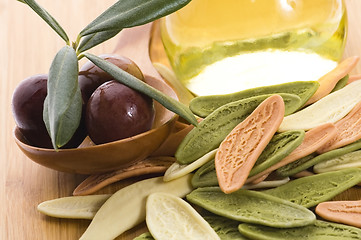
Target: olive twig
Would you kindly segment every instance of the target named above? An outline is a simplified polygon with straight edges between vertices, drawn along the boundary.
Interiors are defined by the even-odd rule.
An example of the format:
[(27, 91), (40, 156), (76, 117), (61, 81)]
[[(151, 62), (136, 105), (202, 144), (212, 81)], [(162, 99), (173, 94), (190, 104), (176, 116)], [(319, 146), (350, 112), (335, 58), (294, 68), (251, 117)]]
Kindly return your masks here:
[(83, 58), (86, 56), (82, 53), (80, 53), (78, 54), (77, 52), (78, 60), (79, 61)]
[[(122, 29), (145, 24), (167, 15), (179, 9), (188, 4), (191, 0), (151, 0), (147, 1), (139, 0), (120, 0), (112, 6), (81, 31), (74, 42), (70, 41), (65, 31), (55, 19), (43, 8), (34, 0), (17, 0), (32, 8), (67, 44), (57, 54), (54, 59), (50, 68), (47, 89), (47, 96), (44, 101), (43, 120), (52, 142), (53, 147), (57, 149), (65, 145), (72, 137), (79, 126), (82, 112), (82, 97), (80, 88), (78, 82), (78, 70), (79, 61), (85, 56), (98, 62), (99, 58), (83, 52), (108, 40), (118, 34)], [(111, 64), (110, 68), (105, 63), (106, 72), (115, 73), (117, 81), (126, 80), (124, 84), (149, 96), (157, 101), (170, 110), (176, 113), (194, 125), (197, 125), (197, 120), (189, 108), (176, 100), (162, 93), (139, 80), (135, 77), (121, 70), (117, 67)], [(102, 59), (99, 64), (103, 66)]]

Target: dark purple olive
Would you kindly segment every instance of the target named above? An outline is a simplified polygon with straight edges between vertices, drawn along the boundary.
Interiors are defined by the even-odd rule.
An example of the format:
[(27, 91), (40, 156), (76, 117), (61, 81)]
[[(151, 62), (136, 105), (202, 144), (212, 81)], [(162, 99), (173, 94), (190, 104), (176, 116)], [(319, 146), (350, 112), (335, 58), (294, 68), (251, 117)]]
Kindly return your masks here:
[(145, 132), (151, 129), (154, 119), (155, 112), (154, 114), (153, 102), (151, 98), (132, 89), (114, 80), (103, 84), (95, 90), (88, 102), (86, 112), (86, 124), (88, 131), (88, 133), (93, 142), (97, 144), (101, 144), (126, 138)]
[[(82, 92), (84, 102), (86, 103), (94, 91), (102, 84), (106, 82), (114, 79), (113, 77), (89, 61), (83, 65), (80, 69), (79, 74), (79, 85)], [(133, 61), (128, 58), (122, 56), (114, 55), (101, 55), (100, 57), (114, 64), (120, 68), (136, 77), (141, 80), (144, 80), (144, 76), (139, 68)]]
[[(43, 107), (45, 98), (47, 94), (47, 85), (48, 75), (42, 74), (44, 75), (35, 75), (25, 79), (17, 86), (13, 94), (12, 101), (12, 111), (17, 126), (29, 144), (36, 147), (47, 148), (53, 148), (50, 137), (45, 126), (43, 119)], [(83, 116), (83, 119), (79, 127), (71, 140), (64, 146), (61, 148), (73, 148), (78, 146), (83, 141), (86, 136), (86, 129)]]

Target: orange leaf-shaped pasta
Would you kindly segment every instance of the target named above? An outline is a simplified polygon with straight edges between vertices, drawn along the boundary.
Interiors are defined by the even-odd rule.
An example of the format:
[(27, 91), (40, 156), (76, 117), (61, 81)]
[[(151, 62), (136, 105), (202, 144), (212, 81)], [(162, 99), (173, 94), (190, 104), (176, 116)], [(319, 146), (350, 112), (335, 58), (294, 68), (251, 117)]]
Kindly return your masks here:
[(327, 220), (335, 222), (342, 223), (360, 228), (361, 228), (361, 200), (357, 201), (337, 201), (325, 202), (318, 204), (315, 210), (318, 215)]
[(321, 154), (331, 150), (345, 146), (354, 142), (361, 139), (361, 102), (359, 102), (344, 118), (335, 123), (337, 129), (337, 133), (335, 137), (329, 140), (325, 145), (320, 148), (317, 152)]
[(230, 193), (240, 189), (244, 184), (250, 172), (256, 161), (279, 127), (283, 119), (285, 109), (282, 97), (278, 95), (273, 95), (265, 100), (243, 121), (235, 127), (223, 141), (220, 145), (215, 157), (215, 165), (219, 184), (223, 192)]

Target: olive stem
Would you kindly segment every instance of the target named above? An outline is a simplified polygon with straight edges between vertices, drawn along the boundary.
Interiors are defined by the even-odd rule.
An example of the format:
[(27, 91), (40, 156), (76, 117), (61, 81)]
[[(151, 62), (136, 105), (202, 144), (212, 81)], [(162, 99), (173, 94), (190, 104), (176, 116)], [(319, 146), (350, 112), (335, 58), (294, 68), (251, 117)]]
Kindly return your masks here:
[(76, 39), (74, 48), (76, 52), (76, 56), (77, 54), (79, 61), (82, 57), (79, 59), (79, 55), (81, 54), (81, 51), (79, 51), (79, 45), (82, 37), (79, 35), (78, 35)]
[(80, 52), (79, 56), (77, 51), (78, 61), (80, 61), (83, 57), (84, 59), (85, 55), (81, 53)]

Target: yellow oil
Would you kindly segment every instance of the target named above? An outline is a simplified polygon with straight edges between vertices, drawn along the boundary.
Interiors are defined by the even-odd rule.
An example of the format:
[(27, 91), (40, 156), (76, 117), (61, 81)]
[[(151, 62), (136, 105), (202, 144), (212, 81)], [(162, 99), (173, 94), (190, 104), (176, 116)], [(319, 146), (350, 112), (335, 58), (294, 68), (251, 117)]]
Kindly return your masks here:
[(336, 66), (343, 53), (347, 27), (346, 9), (342, 0), (192, 0), (189, 4), (180, 10), (162, 19), (161, 26), (161, 35), (163, 43), (173, 69), (178, 79), (192, 92), (196, 95), (223, 94), (241, 90), (247, 88), (299, 80), (316, 80)]

